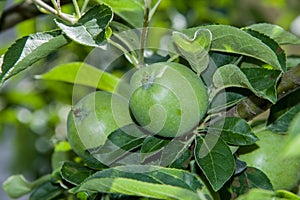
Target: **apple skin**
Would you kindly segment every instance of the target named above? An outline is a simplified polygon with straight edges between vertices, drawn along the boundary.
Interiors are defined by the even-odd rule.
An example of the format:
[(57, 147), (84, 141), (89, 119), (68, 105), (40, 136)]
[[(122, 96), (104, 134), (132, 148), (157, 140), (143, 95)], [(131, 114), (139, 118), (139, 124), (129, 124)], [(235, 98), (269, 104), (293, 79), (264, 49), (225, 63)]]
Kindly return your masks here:
[(161, 63), (156, 63), (140, 69), (133, 74), (130, 84), (131, 86), (131, 94), (129, 102), (131, 112), (135, 120), (144, 128), (151, 133), (159, 136), (172, 138), (175, 137), (182, 136), (191, 132), (199, 123), (207, 111), (208, 105), (208, 99), (207, 88), (199, 77), (191, 70), (185, 66), (177, 63), (169, 63), (163, 62)]
[(67, 134), (68, 140), (71, 146), (75, 153), (81, 157), (90, 167), (94, 168), (103, 167), (99, 161), (94, 158), (89, 150), (99, 147), (104, 144), (109, 134), (121, 127), (133, 122), (132, 121), (129, 113), (128, 104), (128, 100), (120, 96), (106, 92), (102, 91), (98, 91), (89, 94), (82, 99), (74, 105), (72, 109), (69, 113), (67, 123)]
[(300, 160), (290, 157), (283, 157), (282, 154), (283, 149), (285, 148), (288, 141), (288, 135), (279, 134), (266, 130), (256, 133), (256, 135), (259, 139), (256, 143), (256, 145), (252, 145), (247, 147), (241, 147), (239, 150), (239, 158), (247, 163), (248, 166), (254, 167), (259, 169), (267, 175), (271, 182), (275, 190), (280, 189), (284, 189), (289, 190), (296, 186), (300, 178)]

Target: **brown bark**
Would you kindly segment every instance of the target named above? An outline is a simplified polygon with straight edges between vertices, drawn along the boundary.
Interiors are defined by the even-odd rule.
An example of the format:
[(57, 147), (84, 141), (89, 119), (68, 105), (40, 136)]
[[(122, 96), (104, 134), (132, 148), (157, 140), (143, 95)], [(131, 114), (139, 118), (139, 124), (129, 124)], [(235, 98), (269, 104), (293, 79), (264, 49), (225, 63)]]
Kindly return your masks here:
[[(266, 100), (253, 95), (246, 99), (241, 102), (229, 110), (226, 114), (226, 116), (233, 116), (240, 117), (248, 121), (252, 119), (258, 115), (264, 112), (269, 109), (272, 105), (273, 104)], [(300, 88), (300, 64), (296, 67), (291, 69), (284, 74), (278, 84), (277, 89), (277, 94), (279, 100), (288, 94)]]

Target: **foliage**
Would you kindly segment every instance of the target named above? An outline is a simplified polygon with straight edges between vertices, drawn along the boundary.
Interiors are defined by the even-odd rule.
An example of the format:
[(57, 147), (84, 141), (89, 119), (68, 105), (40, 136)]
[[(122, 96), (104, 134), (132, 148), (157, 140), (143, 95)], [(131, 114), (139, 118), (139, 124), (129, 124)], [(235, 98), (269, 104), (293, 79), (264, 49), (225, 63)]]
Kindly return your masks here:
[[(13, 175), (4, 182), (3, 187), (10, 197), (17, 198), (30, 193), (30, 199), (126, 199), (250, 199), (299, 199), (299, 185), (295, 185), (287, 190), (281, 190), (280, 185), (275, 190), (266, 173), (238, 159), (241, 149), (250, 148), (260, 148), (257, 135), (262, 130), (269, 130), (276, 134), (287, 134), (287, 144), (282, 150), (282, 156), (293, 159), (295, 165), (299, 163), (299, 127), (300, 115), (299, 86), (300, 72), (299, 57), (287, 55), (282, 45), (300, 45), (300, 39), (277, 25), (267, 23), (255, 24), (239, 28), (225, 24), (202, 25), (197, 24), (190, 28), (176, 30), (148, 28), (150, 22), (155, 24), (161, 8), (167, 5), (169, 1), (114, 0), (110, 1), (99, 0), (91, 3), (73, 1), (75, 16), (66, 5), (62, 7), (55, 0), (52, 7), (38, 0), (32, 1), (42, 11), (57, 15), (46, 32), (34, 32), (15, 41), (0, 58), (0, 85), (14, 104), (25, 106), (17, 111), (9, 107), (0, 111), (3, 120), (12, 124), (31, 124), (30, 133), (45, 134), (44, 140), (48, 145), (48, 150), (43, 153), (51, 156), (51, 172), (45, 175), (38, 174), (35, 181), (27, 181), (23, 175)], [(203, 80), (208, 94), (209, 105), (204, 117), (198, 120), (195, 128), (179, 137), (156, 135), (147, 131), (147, 127), (140, 127), (133, 117), (128, 116), (130, 123), (125, 126), (118, 124), (117, 118), (125, 113), (114, 112), (113, 107), (113, 100), (106, 102), (100, 99), (95, 103), (81, 103), (81, 99), (97, 89), (113, 96), (121, 96), (129, 101), (132, 87), (131, 77), (137, 69), (144, 68), (153, 63), (159, 63), (158, 67), (172, 63), (181, 63), (180, 67), (189, 68), (195, 77)], [(9, 86), (17, 79), (26, 80), (33, 76), (23, 73), (30, 71), (37, 75), (35, 82), (41, 84), (42, 89), (31, 88), (31, 93), (19, 96), (10, 94), (16, 90)], [(59, 114), (65, 107), (74, 121), (72, 131), (82, 131), (84, 140), (94, 145), (84, 149), (83, 140), (79, 137), (74, 140), (81, 144), (80, 151), (65, 136), (70, 127), (65, 128), (67, 119)], [(190, 96), (185, 96), (187, 87), (181, 86), (180, 91), (172, 91), (176, 97), (188, 103)], [(105, 119), (107, 124), (114, 124), (113, 128), (101, 138), (101, 144), (96, 145), (103, 128)], [(94, 110), (96, 114), (92, 124), (84, 121)], [(144, 81), (152, 83), (152, 74), (143, 73)], [(174, 74), (172, 83), (181, 85), (180, 72), (177, 78)], [(64, 127), (53, 134), (53, 128), (58, 124)], [(167, 86), (171, 81), (161, 79), (160, 85)], [(190, 3), (179, 8), (186, 11), (190, 5), (201, 3)], [(71, 46), (78, 50), (69, 58)], [(60, 64), (55, 61), (54, 56), (64, 58)], [(56, 66), (46, 73), (47, 65)], [(104, 112), (111, 118), (101, 119)], [(163, 76), (164, 70), (157, 72), (159, 76)], [(113, 108), (100, 109), (102, 105)], [(153, 39), (164, 42), (152, 42), (149, 38)], [(190, 110), (196, 109), (191, 102)], [(181, 5), (183, 1), (173, 1)], [(175, 109), (180, 113), (186, 110)], [(44, 119), (40, 125), (38, 119)], [(300, 176), (291, 178), (300, 180)], [(41, 149), (46, 147), (39, 143)], [(171, 99), (163, 99), (167, 103)]]

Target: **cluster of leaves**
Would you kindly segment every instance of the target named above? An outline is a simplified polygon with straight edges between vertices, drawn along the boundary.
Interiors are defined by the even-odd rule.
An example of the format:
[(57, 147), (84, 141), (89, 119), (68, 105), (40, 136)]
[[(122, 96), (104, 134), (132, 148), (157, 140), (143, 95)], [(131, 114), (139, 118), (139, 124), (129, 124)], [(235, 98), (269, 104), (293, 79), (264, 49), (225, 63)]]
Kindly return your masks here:
[[(203, 78), (209, 91), (210, 99), (210, 107), (204, 122), (199, 128), (199, 133), (189, 138), (174, 139), (168, 152), (163, 152), (171, 140), (154, 137), (136, 138), (128, 135), (120, 129), (110, 134), (108, 139), (125, 151), (139, 151), (151, 156), (151, 166), (144, 157), (142, 165), (108, 167), (96, 161), (91, 165), (85, 163), (72, 154), (72, 150), (67, 142), (63, 141), (55, 147), (53, 155), (56, 168), (52, 173), (33, 182), (27, 182), (22, 175), (11, 176), (3, 186), (10, 196), (16, 198), (31, 192), (30, 199), (58, 199), (64, 197), (76, 197), (80, 199), (121, 199), (142, 197), (160, 199), (213, 199), (224, 193), (233, 198), (244, 199), (258, 199), (262, 196), (266, 199), (300, 199), (289, 191), (274, 191), (268, 177), (258, 169), (247, 167), (245, 163), (237, 159), (236, 152), (239, 147), (253, 144), (258, 140), (248, 120), (270, 107), (270, 114), (264, 127), (279, 133), (289, 132), (291, 138), (287, 156), (300, 156), (297, 147), (300, 142), (298, 130), (300, 106), (298, 99), (294, 97), (299, 95), (299, 70), (297, 58), (286, 56), (281, 46), (287, 44), (300, 44), (300, 40), (276, 25), (266, 24), (256, 24), (241, 29), (225, 25), (211, 25), (201, 26), (173, 33), (171, 38), (170, 53), (166, 58), (155, 52), (160, 59), (179, 58), (177, 62), (184, 62)], [(50, 53), (71, 42), (98, 48), (105, 48), (112, 35), (132, 27), (142, 27), (144, 7), (139, 1), (111, 1), (101, 0), (99, 4), (89, 10), (73, 25), (60, 20), (55, 21), (60, 30), (31, 34), (16, 41), (1, 58), (0, 84), (27, 68)], [(58, 66), (49, 72), (37, 77), (46, 80), (53, 80), (82, 85), (112, 92), (120, 82), (119, 78), (86, 64), (77, 62)], [(132, 43), (135, 37), (139, 40), (139, 34), (120, 38), (125, 44)], [(127, 22), (128, 26), (112, 21), (114, 12)], [(167, 167), (160, 167), (163, 156), (173, 159)], [(133, 65), (135, 52), (125, 52)], [(293, 74), (296, 78), (291, 80), (289, 74)], [(82, 76), (77, 77), (79, 70)]]

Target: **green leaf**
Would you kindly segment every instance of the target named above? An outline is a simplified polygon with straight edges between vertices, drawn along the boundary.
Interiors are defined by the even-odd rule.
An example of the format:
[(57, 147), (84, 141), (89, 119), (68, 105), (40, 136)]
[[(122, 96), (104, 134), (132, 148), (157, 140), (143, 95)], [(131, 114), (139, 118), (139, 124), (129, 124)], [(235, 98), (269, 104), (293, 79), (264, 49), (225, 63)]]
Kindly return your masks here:
[(198, 74), (199, 74), (205, 70), (208, 66), (209, 62), (209, 55), (208, 53), (210, 49), (212, 37), (211, 33), (208, 29), (200, 28), (194, 33), (193, 37), (188, 36), (183, 33), (177, 32), (173, 32), (173, 33), (172, 37), (180, 52), (183, 56), (190, 64), (193, 70)]
[(163, 166), (167, 166), (171, 164), (176, 160), (181, 157), (188, 148), (193, 140), (193, 137), (189, 137), (182, 139), (178, 138), (174, 138), (171, 140), (162, 139), (153, 137), (148, 137), (144, 142), (141, 151), (141, 158), (143, 162), (149, 164), (153, 164)]
[(193, 137), (189, 138), (184, 138), (187, 140), (174, 139), (164, 147), (164, 149), (162, 152), (160, 164), (161, 166), (165, 166), (169, 165), (174, 162), (174, 161), (180, 157), (181, 157), (191, 144), (192, 140), (193, 142)]
[[(238, 159), (235, 159), (236, 164), (235, 169), (234, 176), (241, 174), (245, 169), (246, 171), (247, 165), (247, 163)], [(229, 146), (230, 150), (231, 150), (232, 154), (234, 154), (238, 151), (239, 147), (237, 146)]]
[(296, 195), (291, 193), (292, 192), (285, 191), (284, 193), (282, 192), (275, 192), (273, 191), (260, 189), (254, 188), (255, 189), (251, 189), (248, 193), (241, 196), (236, 199), (239, 200), (277, 200), (298, 200), (300, 199), (299, 196)]
[(300, 96), (300, 89), (299, 89), (295, 91), (294, 91), (278, 101), (275, 105), (272, 106), (270, 110), (270, 114), (267, 123), (269, 131), (270, 130), (274, 132), (278, 132), (282, 133), (287, 132), (289, 125), (294, 117), (300, 112), (300, 104), (299, 100)]
[(185, 199), (198, 200), (200, 199), (196, 193), (197, 190), (201, 190), (204, 186), (199, 178), (195, 175), (182, 170), (147, 165), (141, 166), (136, 165), (134, 166), (125, 166), (112, 168), (98, 172), (87, 179), (78, 187), (72, 190), (72, 192), (89, 191), (95, 191), (109, 193), (115, 193), (162, 199)]
[(227, 145), (223, 142), (221, 138), (213, 134), (209, 134), (204, 138), (198, 135), (196, 138), (196, 144), (194, 153), (196, 161), (198, 165), (201, 169), (208, 180), (214, 191), (219, 190), (229, 179), (233, 175), (235, 168), (235, 162), (231, 151)]
[(49, 181), (44, 183), (35, 189), (30, 196), (29, 200), (42, 200), (40, 199), (47, 200), (51, 200), (63, 193), (63, 189), (58, 186), (54, 185)]
[(286, 63), (287, 67), (287, 70), (289, 70), (289, 69), (297, 67), (300, 63), (300, 57), (298, 56), (291, 56), (287, 57), (287, 65)]
[[(139, 49), (140, 45), (140, 39), (138, 34), (135, 29), (133, 29), (123, 24), (113, 21), (112, 21), (110, 25), (113, 31), (113, 35), (125, 45), (131, 53), (135, 53), (136, 50)], [(135, 56), (137, 57), (136, 53)]]
[(28, 36), (22, 38), (16, 41), (8, 50), (5, 54), (3, 58), (3, 62), (1, 66), (0, 83), (0, 87), (4, 82), (4, 81), (17, 74), (39, 60), (45, 57), (50, 53), (55, 50), (69, 43), (69, 40), (65, 36), (61, 34), (61, 31), (49, 31), (51, 32), (38, 33), (32, 34)]
[(54, 151), (51, 156), (51, 166), (53, 170), (56, 169), (60, 169), (62, 164), (62, 162), (75, 159), (74, 158), (74, 153), (70, 145), (67, 141), (60, 141), (59, 143), (55, 144)]
[(260, 40), (272, 49), (274, 53), (277, 57), (278, 62), (280, 63), (282, 71), (286, 71), (286, 56), (284, 50), (280, 47), (278, 43), (266, 35), (263, 34), (253, 30), (249, 29), (242, 29), (245, 31), (249, 34), (253, 36), (254, 37), (258, 38)]
[(276, 197), (281, 198), (279, 199), (290, 200), (300, 200), (300, 196), (297, 195), (289, 191), (285, 190), (278, 190), (274, 192), (276, 193)]
[(259, 188), (267, 190), (273, 190), (273, 187), (270, 181), (266, 175), (261, 171), (257, 169), (252, 167), (248, 167), (246, 170), (234, 178), (232, 183), (231, 185), (231, 189), (233, 193), (234, 194), (232, 195), (236, 197), (246, 193), (250, 190), (254, 188)]
[(259, 32), (266, 35), (275, 40), (278, 44), (282, 45), (287, 44), (293, 44), (297, 45), (300, 44), (300, 38), (299, 38), (295, 35), (285, 30), (281, 27), (277, 25), (265, 23), (261, 23), (257, 24), (254, 24), (247, 27), (245, 27)]
[(14, 175), (10, 177), (3, 183), (3, 188), (10, 198), (19, 198), (28, 193), (31, 192), (32, 188), (32, 183), (28, 182), (24, 177), (23, 175)]
[(108, 138), (111, 143), (124, 150), (129, 151), (135, 149), (140, 146), (142, 145), (142, 143), (147, 136), (144, 131), (141, 128), (134, 124), (130, 124), (126, 126), (121, 128), (120, 128), (112, 133), (110, 134)]
[(220, 134), (221, 139), (230, 144), (235, 145), (250, 145), (256, 142), (258, 139), (254, 134), (252, 131), (250, 126), (244, 119), (235, 117), (226, 117), (228, 118), (221, 119), (208, 127), (208, 133), (210, 133), (218, 135)]
[[(263, 62), (271, 65), (274, 69), (281, 70), (281, 66), (279, 62), (276, 55), (271, 48), (258, 39), (245, 32), (240, 29), (231, 26), (225, 25), (208, 25), (202, 27), (211, 31), (212, 35), (211, 51), (224, 52), (238, 54), (248, 56), (259, 60)], [(191, 37), (200, 27), (195, 27), (197, 28), (193, 28), (182, 31), (184, 33)]]
[(217, 69), (217, 70), (213, 76), (213, 82), (215, 86), (219, 90), (229, 87), (241, 87), (249, 89), (252, 91), (256, 91), (255, 90), (252, 86), (247, 77), (242, 71), (239, 67), (233, 64), (227, 64)]
[(103, 3), (110, 6), (112, 8), (113, 12), (117, 14), (131, 25), (136, 28), (138, 28), (142, 27), (143, 23), (143, 19), (144, 11), (143, 4), (140, 2), (142, 1), (134, 0), (96, 0), (98, 1), (96, 2)]
[(92, 170), (77, 163), (73, 162), (64, 162), (61, 168), (60, 172), (63, 179), (70, 183), (74, 185), (78, 185), (82, 183), (83, 181), (94, 173)]
[(75, 63), (70, 63), (59, 65), (54, 68), (48, 72), (44, 74), (36, 76), (36, 78), (45, 80), (60, 81), (74, 84), (78, 84), (95, 88), (111, 92), (113, 93), (119, 82), (119, 78), (115, 77), (115, 76), (94, 67), (85, 63), (77, 62), (73, 62)]
[(276, 90), (276, 86), (281, 74), (280, 71), (274, 70), (270, 70), (262, 68), (243, 68), (241, 69), (237, 66), (232, 64), (228, 64), (217, 69), (217, 70), (213, 76), (213, 82), (218, 91), (228, 87), (238, 87), (250, 89), (253, 93), (259, 97), (262, 97), (274, 103), (276, 102), (277, 98)]
[(96, 148), (94, 150), (90, 150), (93, 156), (103, 163), (111, 165), (122, 164), (140, 164), (140, 152), (134, 152), (141, 147), (144, 140), (147, 135), (144, 132), (141, 128), (134, 124), (130, 124), (118, 129), (110, 134), (104, 145)]
[(71, 148), (70, 144), (66, 141), (60, 141), (59, 143), (55, 144), (55, 146), (54, 151), (57, 152), (66, 152), (71, 150)]
[[(56, 20), (56, 23), (69, 38), (78, 43), (84, 45), (95, 47), (105, 48), (105, 44), (103, 42), (107, 39), (106, 28), (112, 20), (113, 16), (112, 10), (108, 6), (104, 5), (98, 5), (87, 11), (80, 19), (79, 19), (77, 23), (73, 25), (69, 25), (64, 22), (60, 20)], [(109, 28), (108, 31), (109, 33)]]
[(191, 159), (192, 155), (191, 151), (188, 149), (184, 151), (181, 156), (178, 157), (175, 161), (171, 163), (170, 167), (173, 168), (182, 169), (186, 169), (188, 166)]
[[(79, 200), (91, 200), (89, 199), (94, 200), (95, 200), (95, 197), (92, 197), (91, 195), (84, 192), (80, 192), (76, 194), (76, 198)], [(95, 193), (94, 194), (95, 196)]]
[(66, 152), (58, 151), (53, 152), (51, 155), (51, 168), (54, 169), (60, 169), (62, 164), (62, 162), (69, 161), (73, 160), (75, 156), (73, 151), (69, 150), (71, 151)]
[(240, 57), (241, 57), (240, 55), (232, 54), (224, 52), (209, 51), (211, 52), (209, 52), (210, 58), (211, 58), (213, 62), (212, 64), (216, 66), (216, 67), (220, 67), (227, 64), (232, 64), (237, 63)]
[(155, 137), (149, 136), (151, 137), (147, 137), (143, 143), (141, 151), (141, 153), (147, 153), (154, 152), (161, 149), (162, 148), (170, 142), (170, 140), (166, 140)]
[[(141, 156), (142, 162), (147, 162), (146, 159), (150, 160), (153, 163), (155, 160), (158, 161), (157, 165), (158, 164), (159, 166), (159, 160), (161, 159), (161, 153), (164, 149), (165, 146), (170, 142), (172, 141), (168, 140), (162, 139), (156, 137), (148, 136), (143, 142), (141, 150)], [(151, 157), (154, 157), (155, 159), (154, 161)]]
[(8, 195), (9, 196), (12, 198), (19, 198), (26, 194), (30, 192), (35, 188), (40, 186), (41, 185), (45, 182), (50, 180), (51, 179), (51, 175), (47, 175), (43, 176), (36, 180), (32, 182), (27, 181), (24, 177), (23, 175), (14, 175), (10, 177), (3, 183), (3, 188)]
[(264, 68), (261, 68), (252, 67), (248, 68), (243, 68), (242, 70), (243, 72), (247, 77), (252, 86), (255, 90), (256, 91), (253, 91), (256, 96), (261, 97), (268, 100), (273, 103), (273, 104), (277, 102), (277, 92), (276, 90), (277, 84), (280, 78), (282, 73), (278, 70), (272, 70)]
[(0, 3), (0, 19), (2, 14), (4, 8), (6, 4), (6, 0), (1, 0)]
[(241, 60), (242, 56), (237, 54), (232, 54), (224, 52), (215, 52), (211, 51), (209, 52), (210, 60), (209, 67), (204, 71), (202, 72), (201, 76), (204, 82), (205, 82), (208, 88), (213, 87), (213, 81), (212, 83), (214, 72), (220, 67), (229, 64), (236, 64)]
[(297, 157), (294, 159), (297, 159), (300, 155), (299, 147), (300, 145), (300, 111), (293, 119), (290, 124), (288, 130), (288, 141), (285, 148), (283, 152), (284, 152), (283, 156), (288, 157)]
[(233, 106), (250, 96), (250, 92), (248, 90), (237, 88), (229, 88), (225, 90), (227, 91), (222, 91), (216, 94), (213, 98), (210, 104), (210, 108), (208, 112), (209, 113), (213, 113), (218, 112), (225, 109)]

